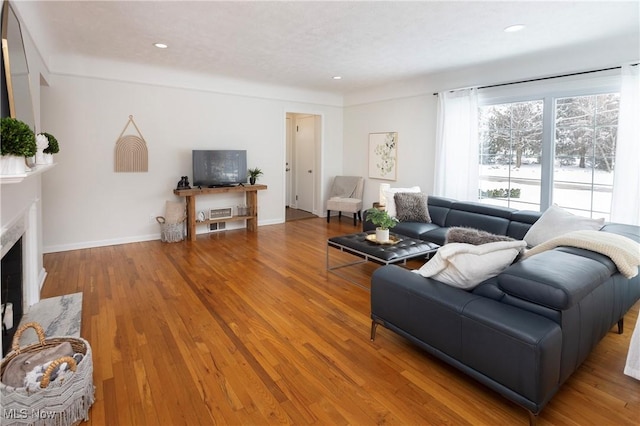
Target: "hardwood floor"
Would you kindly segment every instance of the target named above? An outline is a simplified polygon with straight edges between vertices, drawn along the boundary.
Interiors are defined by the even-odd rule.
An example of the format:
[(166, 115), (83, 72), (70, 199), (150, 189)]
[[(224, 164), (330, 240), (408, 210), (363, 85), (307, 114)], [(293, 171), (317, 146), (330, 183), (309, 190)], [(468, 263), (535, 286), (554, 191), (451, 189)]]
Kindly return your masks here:
[(285, 221), (303, 220), (305, 219), (316, 218), (319, 217), (312, 213), (299, 209), (292, 208), (290, 207), (286, 207), (285, 212)]
[[(163, 243), (157, 241), (49, 254), (44, 259), (48, 275), (43, 290), (43, 298), (81, 291), (84, 295), (82, 334), (92, 345), (97, 400), (90, 412), (90, 425), (270, 424), (279, 423), (312, 424), (446, 424), (465, 425), (528, 424), (526, 411), (409, 343), (389, 330), (379, 327), (375, 342), (370, 342), (369, 291), (326, 271), (326, 237), (358, 231), (349, 221), (331, 221), (320, 218), (260, 227), (257, 233), (236, 230), (199, 236), (197, 242)], [(622, 374), (630, 338), (640, 303), (625, 317), (625, 334), (609, 333), (575, 374), (565, 384), (539, 417), (539, 425), (636, 425), (640, 416), (640, 382)], [(365, 286), (375, 265), (365, 264), (348, 268), (349, 277)]]

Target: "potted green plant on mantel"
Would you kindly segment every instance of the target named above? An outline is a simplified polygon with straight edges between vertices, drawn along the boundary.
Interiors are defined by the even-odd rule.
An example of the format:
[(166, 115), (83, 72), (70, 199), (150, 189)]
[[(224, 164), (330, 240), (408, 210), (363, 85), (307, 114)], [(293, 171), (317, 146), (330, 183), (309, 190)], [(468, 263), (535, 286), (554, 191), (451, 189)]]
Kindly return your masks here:
[(252, 168), (248, 169), (249, 181), (251, 185), (255, 184), (258, 177), (262, 175), (263, 175), (263, 173), (261, 169), (256, 167), (257, 168)]
[(26, 158), (34, 156), (37, 150), (36, 142), (34, 133), (26, 123), (11, 117), (2, 117), (0, 120), (0, 134), (1, 138), (0, 151), (0, 174), (5, 175), (18, 175), (23, 174), (27, 171)]
[(376, 241), (382, 243), (389, 242), (389, 229), (393, 228), (398, 222), (396, 218), (389, 216), (388, 211), (376, 208), (372, 208), (366, 211), (366, 220), (371, 222), (377, 226), (376, 231)]
[(37, 165), (44, 165), (53, 164), (53, 154), (59, 152), (59, 145), (56, 138), (52, 135), (48, 133), (44, 132), (37, 135), (36, 136), (37, 153), (36, 154), (36, 161), (35, 161)]

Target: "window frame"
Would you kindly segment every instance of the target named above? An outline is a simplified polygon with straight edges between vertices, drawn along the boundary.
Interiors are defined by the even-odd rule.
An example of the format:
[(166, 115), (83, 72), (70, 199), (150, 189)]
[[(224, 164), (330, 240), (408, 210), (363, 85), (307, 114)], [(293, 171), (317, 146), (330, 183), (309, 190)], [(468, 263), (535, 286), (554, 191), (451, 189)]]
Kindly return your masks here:
[(543, 110), (541, 164), (540, 211), (545, 211), (553, 202), (554, 169), (555, 153), (555, 133), (556, 99), (569, 97), (590, 96), (611, 93), (619, 93), (621, 88), (620, 70), (610, 70), (600, 72), (567, 77), (551, 78), (547, 80), (523, 83), (510, 84), (493, 87), (478, 88), (478, 107), (501, 104), (543, 100)]

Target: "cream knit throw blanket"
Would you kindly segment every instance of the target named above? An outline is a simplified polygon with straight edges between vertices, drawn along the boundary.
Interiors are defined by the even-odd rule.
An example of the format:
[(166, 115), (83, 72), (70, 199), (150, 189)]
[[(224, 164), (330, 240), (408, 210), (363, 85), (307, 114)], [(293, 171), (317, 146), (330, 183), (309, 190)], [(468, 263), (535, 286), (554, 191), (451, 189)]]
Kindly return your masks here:
[(628, 278), (632, 278), (638, 275), (638, 267), (640, 264), (640, 244), (624, 236), (607, 232), (588, 230), (574, 231), (564, 234), (540, 244), (529, 250), (524, 254), (523, 259), (559, 246), (567, 246), (585, 249), (599, 253), (607, 256), (614, 262), (621, 274)]

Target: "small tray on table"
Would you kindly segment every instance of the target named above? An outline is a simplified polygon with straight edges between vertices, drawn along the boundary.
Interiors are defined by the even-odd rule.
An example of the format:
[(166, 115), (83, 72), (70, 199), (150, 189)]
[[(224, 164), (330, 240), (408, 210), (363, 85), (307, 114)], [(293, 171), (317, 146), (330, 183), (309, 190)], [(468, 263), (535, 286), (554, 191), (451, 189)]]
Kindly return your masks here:
[(368, 241), (378, 244), (388, 245), (392, 245), (402, 241), (402, 239), (394, 235), (389, 235), (389, 240), (385, 241), (378, 241), (375, 234), (368, 234), (365, 239)]

